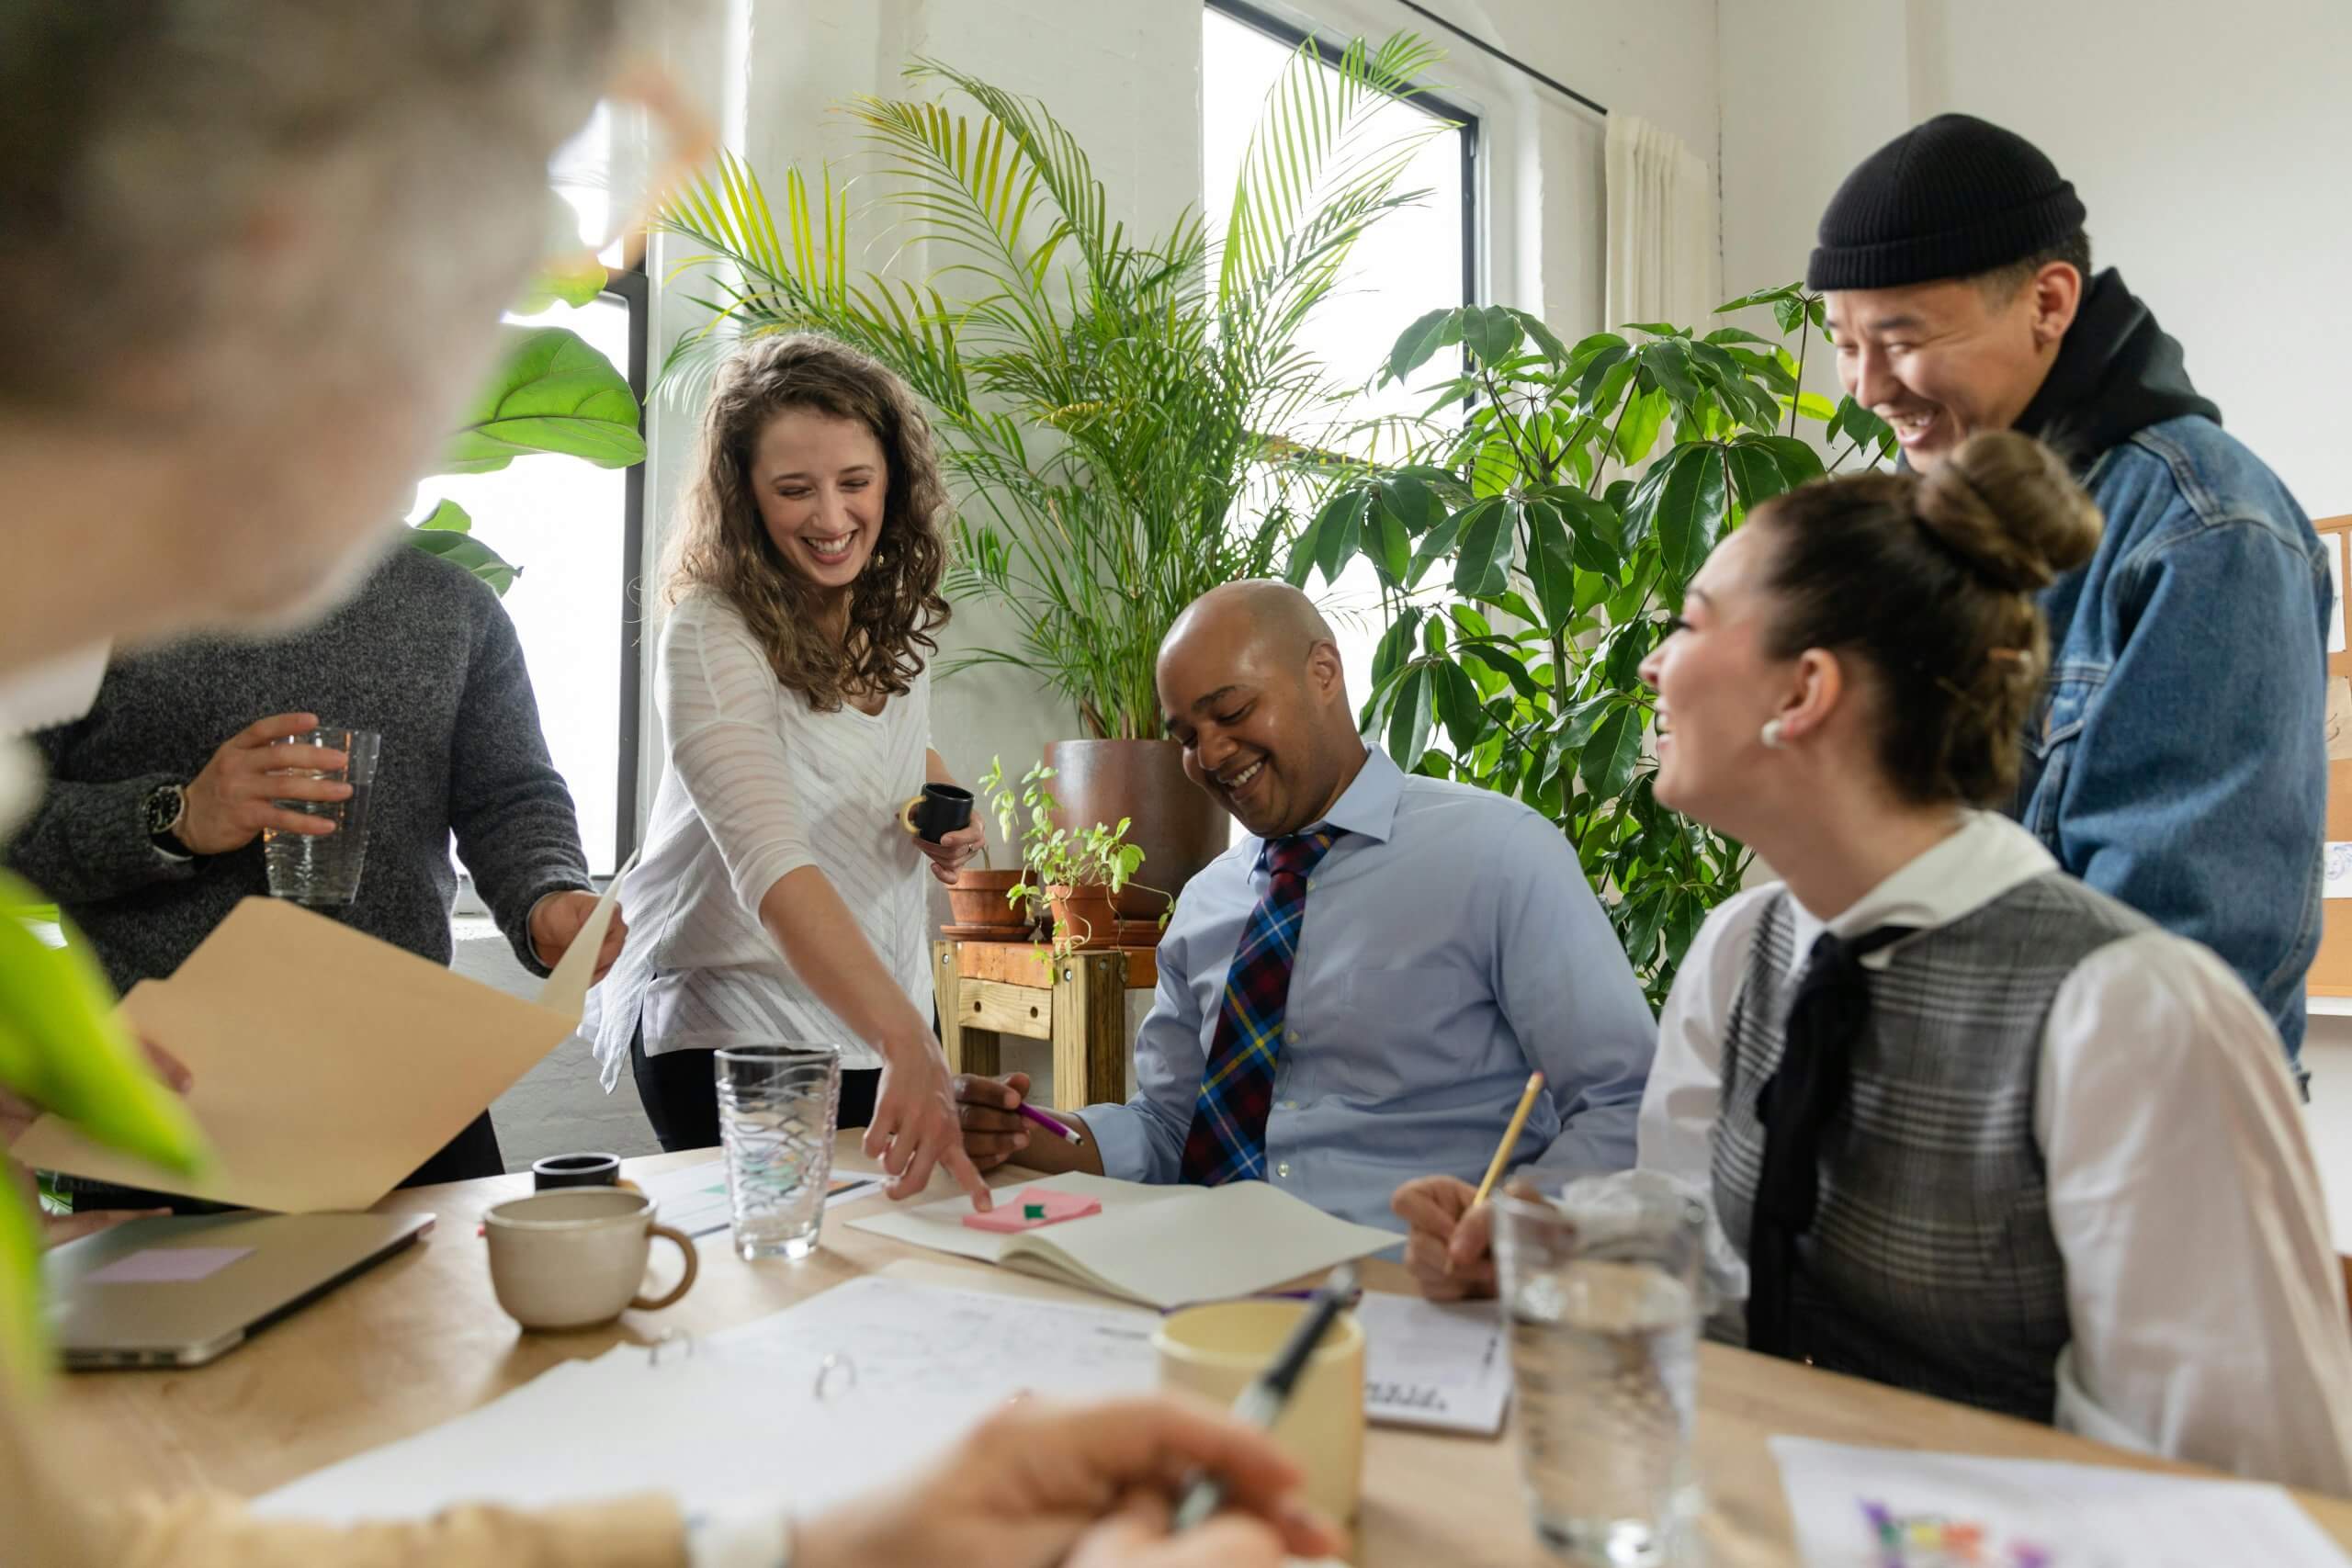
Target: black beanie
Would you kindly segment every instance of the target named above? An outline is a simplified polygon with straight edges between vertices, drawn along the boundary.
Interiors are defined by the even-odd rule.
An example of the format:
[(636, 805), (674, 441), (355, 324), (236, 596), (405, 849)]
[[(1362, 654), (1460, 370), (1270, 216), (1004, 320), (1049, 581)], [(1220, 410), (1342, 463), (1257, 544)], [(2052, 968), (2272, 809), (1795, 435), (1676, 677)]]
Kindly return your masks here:
[(1874, 152), (1849, 175), (1830, 201), (1820, 221), (1805, 284), (1815, 291), (1894, 288), (1982, 274), (2054, 247), (2083, 227), (2086, 209), (2047, 156), (2018, 134), (1972, 116), (1946, 113), (1915, 127)]

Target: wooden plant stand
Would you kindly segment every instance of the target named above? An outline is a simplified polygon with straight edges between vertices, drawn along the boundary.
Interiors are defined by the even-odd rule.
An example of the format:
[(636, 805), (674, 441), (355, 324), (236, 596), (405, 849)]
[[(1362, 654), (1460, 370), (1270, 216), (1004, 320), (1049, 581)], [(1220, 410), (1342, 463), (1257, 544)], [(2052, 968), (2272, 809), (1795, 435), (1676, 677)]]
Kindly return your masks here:
[(934, 979), (942, 1041), (951, 1072), (1000, 1074), (1000, 1038), (1007, 1034), (1051, 1043), (1054, 1065), (1052, 1107), (1063, 1109), (1125, 1100), (1133, 1044), (1126, 1023), (1126, 993), (1157, 987), (1156, 961), (1152, 949), (1087, 950), (1057, 961), (1042, 943), (934, 941)]

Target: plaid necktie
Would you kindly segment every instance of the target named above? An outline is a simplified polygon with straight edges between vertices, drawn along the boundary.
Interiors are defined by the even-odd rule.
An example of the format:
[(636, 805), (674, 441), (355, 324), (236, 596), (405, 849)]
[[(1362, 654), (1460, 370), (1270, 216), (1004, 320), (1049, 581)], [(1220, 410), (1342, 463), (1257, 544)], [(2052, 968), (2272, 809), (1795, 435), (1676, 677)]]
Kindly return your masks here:
[(1760, 1089), (1756, 1108), (1767, 1132), (1747, 1250), (1752, 1279), (1747, 1312), (1748, 1348), (1763, 1353), (1797, 1359), (1799, 1337), (1794, 1318), (1794, 1280), (1802, 1269), (1797, 1243), (1813, 1226), (1818, 1201), (1820, 1164), (1827, 1128), (1845, 1108), (1850, 1077), (1850, 1054), (1868, 1026), (1871, 987), (1861, 958), (1913, 933), (1917, 928), (1883, 925), (1849, 942), (1826, 931), (1815, 942), (1798, 980), (1785, 1028), (1783, 1054), (1775, 1074)]
[(1182, 1159), (1181, 1179), (1187, 1184), (1219, 1185), (1230, 1180), (1265, 1179), (1265, 1134), (1308, 877), (1343, 829), (1327, 827), (1268, 842), (1262, 852), (1271, 874), (1267, 891), (1249, 919), (1228, 972), (1218, 1019)]

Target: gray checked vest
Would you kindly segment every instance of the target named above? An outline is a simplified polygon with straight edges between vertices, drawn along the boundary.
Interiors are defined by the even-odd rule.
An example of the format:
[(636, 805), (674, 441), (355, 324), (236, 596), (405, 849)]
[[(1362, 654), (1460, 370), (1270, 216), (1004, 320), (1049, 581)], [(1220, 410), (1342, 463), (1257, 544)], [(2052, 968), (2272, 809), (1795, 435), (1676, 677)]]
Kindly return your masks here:
[[(2048, 1221), (2046, 1175), (2032, 1127), (2043, 1026), (2060, 986), (2086, 956), (2118, 939), (2154, 928), (2141, 916), (2054, 870), (2027, 882), (1964, 917), (1894, 947), (1885, 968), (1872, 971), (1871, 1020), (1852, 1053), (1850, 1097), (1823, 1134), (1819, 1203), (1813, 1229), (1801, 1240), (1793, 1306), (1799, 1353), (1822, 1367), (2047, 1424), (2055, 1411), (2055, 1359), (2070, 1338), (2064, 1260)], [(1785, 891), (1765, 908), (1724, 1042), (1722, 1103), (1712, 1152), (1713, 1191), (1726, 1235), (1745, 1246), (1766, 1141), (1757, 1097), (1779, 1066), (1794, 986), (1792, 917)]]

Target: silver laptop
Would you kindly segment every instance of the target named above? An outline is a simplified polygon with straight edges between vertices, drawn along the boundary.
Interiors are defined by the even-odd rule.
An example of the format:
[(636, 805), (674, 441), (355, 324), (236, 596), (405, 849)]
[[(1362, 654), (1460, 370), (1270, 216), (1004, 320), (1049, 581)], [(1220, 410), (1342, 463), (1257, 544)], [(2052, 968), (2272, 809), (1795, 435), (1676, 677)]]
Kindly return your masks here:
[(288, 1215), (243, 1213), (135, 1220), (52, 1250), (43, 1259), (54, 1337), (67, 1368), (189, 1367), (210, 1361), (269, 1324), (414, 1242), (432, 1227), (434, 1216), (333, 1213)]

